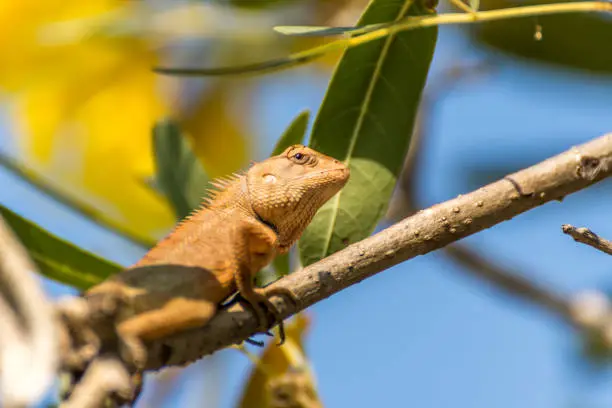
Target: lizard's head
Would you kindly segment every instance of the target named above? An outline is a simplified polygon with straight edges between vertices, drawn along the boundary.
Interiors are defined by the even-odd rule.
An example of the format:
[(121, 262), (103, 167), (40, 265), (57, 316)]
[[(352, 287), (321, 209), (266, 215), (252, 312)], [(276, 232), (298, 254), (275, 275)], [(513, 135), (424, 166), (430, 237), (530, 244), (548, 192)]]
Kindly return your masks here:
[(350, 173), (348, 167), (338, 160), (301, 145), (292, 145), (281, 154), (251, 167), (247, 173), (249, 195), (252, 208), (263, 221), (275, 227), (277, 232), (281, 251), (286, 251), (300, 236), (319, 208), (342, 188), (348, 180)]

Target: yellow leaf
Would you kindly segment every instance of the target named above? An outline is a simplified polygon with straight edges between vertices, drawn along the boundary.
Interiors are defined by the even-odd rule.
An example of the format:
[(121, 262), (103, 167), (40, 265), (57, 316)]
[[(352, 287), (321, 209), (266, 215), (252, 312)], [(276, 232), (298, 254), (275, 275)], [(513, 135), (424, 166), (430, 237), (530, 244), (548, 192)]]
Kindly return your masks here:
[(298, 399), (305, 397), (311, 402), (306, 406), (320, 406), (316, 394), (314, 382), (307, 358), (304, 352), (304, 336), (310, 324), (310, 319), (306, 313), (300, 313), (291, 321), (286, 324), (286, 343), (279, 347), (274, 340), (265, 349), (258, 363), (253, 369), (238, 406), (242, 408), (256, 407), (271, 408), (270, 402), (275, 392), (281, 390), (296, 390), (288, 396), (294, 398), (297, 394)]
[(39, 86), (22, 93), (17, 99), (15, 114), (18, 130), (18, 141), (27, 159), (36, 169), (72, 191), (81, 199), (97, 207), (103, 207), (108, 215), (138, 234), (159, 235), (173, 223), (173, 217), (165, 202), (155, 195), (144, 183), (145, 178), (151, 176), (154, 170), (151, 152), (151, 125), (168, 111), (155, 91), (155, 77), (149, 70), (150, 62), (142, 59), (136, 59), (116, 68), (105, 82), (94, 78), (90, 81), (57, 82)]
[(233, 89), (228, 82), (224, 81), (212, 86), (200, 99), (197, 105), (190, 115), (183, 114), (180, 119), (182, 127), (188, 135), (192, 137), (194, 142), (194, 150), (200, 159), (207, 174), (212, 178), (218, 177), (235, 171), (244, 166), (249, 151), (248, 140), (243, 129), (244, 125), (239, 117), (233, 116), (229, 109), (228, 98), (229, 100)]
[[(196, 104), (187, 111), (176, 112), (167, 95), (160, 91), (159, 77), (150, 70), (158, 61), (155, 47), (134, 33), (130, 37), (88, 33), (94, 21), (126, 21), (132, 11), (127, 2), (119, 0), (95, 0), (84, 2), (73, 0), (22, 0), (4, 4), (0, 12), (0, 88), (9, 98), (12, 107), (10, 119), (15, 123), (13, 135), (27, 165), (50, 179), (54, 187), (97, 209), (110, 224), (122, 223), (127, 231), (142, 237), (156, 238), (167, 232), (174, 222), (173, 214), (165, 201), (145, 185), (145, 180), (153, 175), (151, 133), (154, 122), (171, 113), (183, 120), (186, 130), (195, 141), (195, 149), (212, 177), (234, 171), (246, 163), (247, 150), (241, 124), (227, 111), (227, 88), (212, 84), (213, 91), (196, 95)], [(175, 95), (178, 83), (169, 83), (165, 90)]]
[(49, 24), (76, 18), (85, 18), (119, 9), (124, 3), (118, 0), (96, 0), (83, 2), (56, 0), (21, 0), (19, 1), (3, 1), (0, 10), (0, 69), (0, 86), (6, 89), (15, 90), (25, 85), (32, 86), (38, 81), (55, 80), (58, 75), (67, 78), (73, 78), (104, 70), (116, 62), (117, 52), (111, 48), (106, 48), (99, 46), (109, 40), (89, 39), (83, 41), (82, 47), (76, 47), (72, 44), (53, 44), (52, 30), (45, 30)]

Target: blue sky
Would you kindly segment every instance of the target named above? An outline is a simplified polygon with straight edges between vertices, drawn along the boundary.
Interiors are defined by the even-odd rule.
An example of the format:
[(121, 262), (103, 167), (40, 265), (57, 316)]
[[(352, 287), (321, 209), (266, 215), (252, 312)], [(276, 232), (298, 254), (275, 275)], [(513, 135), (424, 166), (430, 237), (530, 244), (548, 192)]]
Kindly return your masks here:
[[(577, 336), (552, 315), (518, 301), (482, 283), (436, 252), (394, 267), (310, 308), (314, 322), (306, 345), (317, 375), (321, 396), (327, 407), (415, 406), (420, 408), (455, 406), (479, 408), (535, 407), (600, 407), (612, 405), (611, 371), (596, 372), (580, 363)], [(462, 83), (438, 101), (429, 125), (418, 189), (423, 201), (429, 205), (477, 188), (479, 182), (491, 181), (498, 173), (486, 174), (491, 166), (504, 172), (517, 170), (612, 130), (612, 79), (536, 65), (476, 48), (456, 28), (442, 27), (430, 80), (453, 64), (490, 56), (497, 65), (496, 71), (475, 81)], [(559, 231), (563, 223), (590, 227), (603, 236), (612, 237), (612, 218), (609, 208), (612, 183), (607, 182), (520, 216), (465, 240), (485, 255), (521, 271), (527, 276), (565, 294), (584, 288), (608, 288), (612, 282), (609, 257), (574, 242)], [(78, 243), (85, 248), (123, 264), (133, 262), (141, 253), (138, 248), (41, 198), (8, 174), (0, 172), (0, 201), (48, 229)], [(260, 102), (252, 114), (253, 125), (269, 144), (261, 147), (260, 156), (265, 156), (291, 119), (305, 107), (316, 113), (328, 80), (307, 67), (275, 77), (270, 75), (260, 90)], [(250, 368), (247, 359), (235, 351), (229, 349), (188, 368), (185, 381), (175, 395), (186, 402), (204, 396), (204, 407), (233, 407)], [(55, 285), (48, 285), (51, 294), (63, 292)]]

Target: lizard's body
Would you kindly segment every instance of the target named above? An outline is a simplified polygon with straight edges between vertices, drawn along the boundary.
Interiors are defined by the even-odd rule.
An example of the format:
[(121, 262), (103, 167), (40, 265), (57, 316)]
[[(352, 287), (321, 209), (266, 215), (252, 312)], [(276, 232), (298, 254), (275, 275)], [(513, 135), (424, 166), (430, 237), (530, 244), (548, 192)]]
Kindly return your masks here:
[[(267, 296), (275, 294), (253, 286), (253, 277), (278, 254), (286, 252), (299, 237), (318, 209), (344, 186), (349, 176), (348, 168), (338, 161), (306, 147), (298, 145), (289, 148), (279, 155), (255, 164), (244, 173), (214, 184), (218, 189), (208, 203), (178, 225), (172, 233), (163, 239), (133, 266), (90, 289), (84, 295), (92, 303), (119, 300), (115, 316), (116, 332), (128, 346), (134, 346), (140, 342), (152, 340), (194, 327), (204, 326), (213, 316), (221, 302), (237, 292), (252, 306), (258, 317), (263, 331), (269, 327), (265, 312), (270, 311), (275, 318), (279, 316)], [(138, 365), (144, 365), (143, 356), (131, 355)]]

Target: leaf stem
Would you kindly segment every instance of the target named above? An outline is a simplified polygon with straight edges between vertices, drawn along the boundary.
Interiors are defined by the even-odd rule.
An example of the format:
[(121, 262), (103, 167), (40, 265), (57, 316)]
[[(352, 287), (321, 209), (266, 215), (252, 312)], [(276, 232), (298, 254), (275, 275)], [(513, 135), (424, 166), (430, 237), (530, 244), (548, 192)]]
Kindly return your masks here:
[(597, 1), (592, 2), (574, 2), (570, 3), (524, 6), (495, 10), (481, 11), (470, 13), (447, 13), (434, 16), (416, 17), (410, 17), (399, 22), (391, 24), (387, 27), (379, 28), (369, 32), (364, 30), (364, 34), (339, 41), (344, 42), (346, 47), (351, 47), (359, 45), (403, 31), (434, 26), (454, 24), (469, 24), (497, 20), (544, 15), (568, 13), (583, 12), (612, 12), (612, 3)]
[[(287, 57), (238, 66), (211, 68), (186, 68), (154, 67), (154, 72), (164, 75), (189, 76), (208, 76), (237, 75), (259, 73), (268, 73), (308, 63), (331, 52), (340, 51), (388, 36), (400, 32), (415, 29), (442, 25), (459, 24), (469, 24), (506, 19), (544, 15), (587, 12), (612, 12), (612, 3), (601, 1), (590, 1), (513, 7), (496, 10), (478, 11), (467, 13), (447, 13), (431, 16), (412, 17), (396, 22), (378, 24), (347, 30), (343, 32), (354, 36), (342, 39), (295, 53)], [(275, 31), (287, 35), (316, 35), (317, 27), (275, 26)], [(329, 31), (329, 27), (318, 27), (321, 30)], [(338, 35), (338, 30), (333, 30), (334, 35)]]

